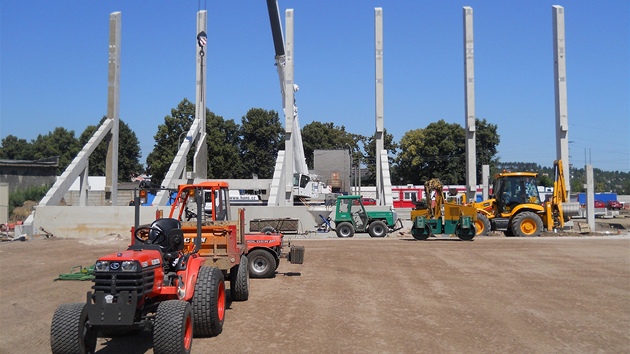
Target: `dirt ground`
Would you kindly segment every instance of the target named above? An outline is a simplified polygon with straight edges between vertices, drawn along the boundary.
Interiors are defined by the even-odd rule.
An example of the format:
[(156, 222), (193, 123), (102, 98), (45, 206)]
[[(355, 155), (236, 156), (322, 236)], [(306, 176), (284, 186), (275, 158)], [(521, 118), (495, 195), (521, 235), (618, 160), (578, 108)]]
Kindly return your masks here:
[[(446, 237), (417, 242), (405, 234), (376, 240), (359, 234), (351, 239), (315, 239), (309, 236), (292, 242), (306, 247), (305, 263), (301, 265), (281, 264), (274, 279), (252, 279), (249, 301), (230, 303), (222, 335), (214, 338), (194, 338), (193, 353), (228, 352), (256, 353), (369, 352), (388, 353), (443, 352), (618, 353), (630, 351), (630, 234), (618, 236), (513, 238), (480, 236), (470, 243)], [(76, 281), (52, 281), (61, 273), (67, 273), (73, 265), (91, 265), (98, 256), (125, 248), (127, 241), (110, 235), (90, 240), (34, 238), (25, 242), (7, 242), (0, 244), (0, 275), (3, 286), (0, 292), (0, 353), (48, 353), (51, 318), (56, 307), (64, 302), (83, 302), (91, 283)], [(133, 337), (99, 340), (97, 353), (152, 353), (150, 332)]]

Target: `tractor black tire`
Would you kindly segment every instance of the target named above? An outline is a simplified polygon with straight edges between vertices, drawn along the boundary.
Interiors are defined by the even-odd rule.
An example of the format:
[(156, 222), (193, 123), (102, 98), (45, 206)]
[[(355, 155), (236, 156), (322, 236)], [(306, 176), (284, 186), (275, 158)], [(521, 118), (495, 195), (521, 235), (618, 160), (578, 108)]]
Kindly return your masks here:
[(524, 211), (519, 213), (513, 218), (512, 223), (512, 231), (515, 236), (521, 237), (540, 236), (543, 229), (543, 223), (541, 217), (535, 213), (527, 211)]
[(491, 230), (491, 224), (488, 218), (484, 215), (480, 213), (477, 214), (477, 219), (475, 223), (476, 235), (479, 236), (486, 236)]
[(157, 308), (153, 330), (153, 352), (156, 354), (188, 354), (191, 352), (193, 337), (193, 318), (191, 306), (188, 302), (180, 300), (168, 300), (160, 303)]
[(353, 237), (355, 232), (354, 229), (353, 225), (349, 222), (342, 222), (337, 225), (336, 226), (336, 233), (339, 238), (344, 238)]
[(232, 267), (230, 271), (230, 285), (231, 297), (233, 301), (247, 301), (249, 296), (250, 283), (249, 278), (248, 258), (244, 255), (241, 255), (240, 261), (239, 265)]
[(275, 273), (276, 268), (277, 270), (278, 263), (273, 255), (268, 250), (262, 249), (254, 249), (247, 254), (248, 262), (249, 276), (252, 278), (271, 278)]
[(72, 354), (76, 353), (81, 354), (94, 353), (96, 349), (97, 331), (89, 327), (88, 318), (87, 307), (86, 303), (70, 303), (60, 305), (56, 310), (53, 316), (50, 335), (51, 348), (52, 354)]
[(388, 232), (388, 228), (386, 223), (380, 220), (376, 220), (369, 224), (368, 228), (368, 232), (371, 237), (376, 237), (381, 238), (386, 236)]
[(199, 272), (192, 300), (192, 310), (194, 322), (194, 335), (202, 337), (211, 337), (219, 335), (222, 331), (225, 316), (226, 302), (225, 286), (223, 272), (218, 268), (207, 266), (201, 266)]

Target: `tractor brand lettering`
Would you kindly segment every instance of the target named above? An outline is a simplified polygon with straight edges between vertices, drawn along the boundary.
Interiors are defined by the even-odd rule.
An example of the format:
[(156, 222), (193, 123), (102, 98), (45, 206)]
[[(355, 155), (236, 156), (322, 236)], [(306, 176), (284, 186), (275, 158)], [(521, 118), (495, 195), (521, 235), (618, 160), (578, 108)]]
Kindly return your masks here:
[(158, 259), (153, 259), (152, 261), (151, 259), (151, 264), (154, 265), (158, 265), (160, 264), (160, 260)]
[(274, 242), (274, 240), (249, 240), (248, 243), (270, 243)]
[(142, 267), (147, 267), (148, 265), (148, 264), (146, 261), (141, 263)]
[[(193, 238), (184, 238), (184, 243), (189, 243), (193, 242)], [(207, 238), (203, 237), (201, 239), (202, 243), (205, 243), (207, 240)]]

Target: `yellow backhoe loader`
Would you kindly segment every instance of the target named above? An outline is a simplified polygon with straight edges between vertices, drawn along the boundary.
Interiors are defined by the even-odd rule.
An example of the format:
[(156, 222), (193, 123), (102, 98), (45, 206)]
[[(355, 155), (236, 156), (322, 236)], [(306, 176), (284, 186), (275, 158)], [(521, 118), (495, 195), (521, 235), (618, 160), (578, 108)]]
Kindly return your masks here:
[(472, 204), (478, 211), (476, 223), (477, 235), (484, 235), (491, 231), (503, 231), (506, 236), (539, 236), (544, 229), (551, 230), (563, 229), (572, 213), (578, 210), (568, 200), (563, 170), (561, 160), (556, 160), (554, 164), (554, 185), (552, 197), (545, 201), (541, 201), (536, 180), (539, 174), (530, 172), (503, 172), (496, 175), (493, 193), (490, 199)]

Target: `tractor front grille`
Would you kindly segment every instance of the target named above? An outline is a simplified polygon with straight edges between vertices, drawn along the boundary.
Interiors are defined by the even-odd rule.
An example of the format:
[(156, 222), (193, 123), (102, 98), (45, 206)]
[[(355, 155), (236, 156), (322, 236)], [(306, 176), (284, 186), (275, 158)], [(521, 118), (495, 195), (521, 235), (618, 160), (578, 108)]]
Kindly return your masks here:
[(136, 291), (140, 299), (146, 294), (152, 291), (154, 283), (154, 269), (144, 269), (143, 271), (135, 272), (95, 272), (94, 275), (92, 290), (97, 291), (101, 291), (105, 293), (115, 295), (123, 291), (131, 292)]

